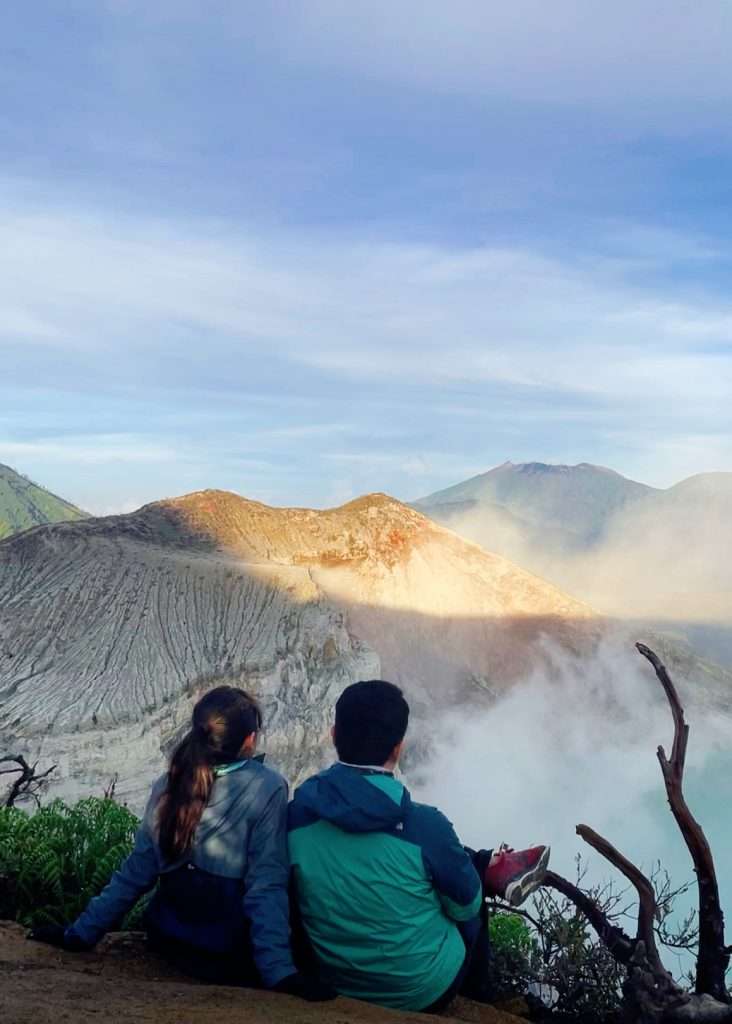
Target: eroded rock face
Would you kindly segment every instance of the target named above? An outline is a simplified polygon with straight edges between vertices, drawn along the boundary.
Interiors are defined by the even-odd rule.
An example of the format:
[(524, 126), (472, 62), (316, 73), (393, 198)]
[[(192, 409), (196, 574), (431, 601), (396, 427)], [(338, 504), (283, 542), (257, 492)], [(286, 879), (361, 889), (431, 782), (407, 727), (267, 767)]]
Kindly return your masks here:
[(344, 613), (328, 601), (303, 568), (252, 566), (224, 552), (202, 550), (194, 538), (190, 546), (136, 537), (113, 521), (106, 530), (37, 530), (0, 549), (0, 727), (4, 747), (58, 764), (53, 791), (65, 797), (100, 791), (118, 774), (118, 793), (138, 808), (152, 778), (164, 768), (164, 752), (186, 727), (194, 701), (208, 688), (224, 681), (247, 687), (261, 699), (266, 719), (265, 747), (293, 781), (320, 765), (336, 696), (352, 681), (379, 676), (380, 664), (375, 653), (348, 632)]
[(0, 747), (58, 764), (53, 791), (69, 797), (102, 790), (117, 775), (117, 793), (138, 809), (152, 779), (164, 768), (166, 752), (186, 727), (194, 700), (212, 686), (226, 681), (254, 691), (264, 705), (266, 729), (263, 746), (293, 783), (320, 766), (329, 749), (328, 734), (334, 701), (349, 682), (382, 675), (404, 686), (414, 711), (414, 737), (436, 708), (491, 701), (546, 659), (546, 638), (575, 654), (591, 649), (603, 632), (603, 624), (589, 609), (538, 578), (464, 540), (383, 494), (369, 496), (335, 510), (273, 509), (224, 492), (208, 491), (148, 506), (130, 515), (39, 527), (0, 543)]

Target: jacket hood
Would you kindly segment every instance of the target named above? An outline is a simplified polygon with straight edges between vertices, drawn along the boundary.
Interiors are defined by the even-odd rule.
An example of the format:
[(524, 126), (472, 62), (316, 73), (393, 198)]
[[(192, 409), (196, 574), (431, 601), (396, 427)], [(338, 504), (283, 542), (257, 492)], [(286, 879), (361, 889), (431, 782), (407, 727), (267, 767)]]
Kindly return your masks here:
[(368, 780), (368, 775), (356, 768), (336, 764), (324, 772), (310, 779), (296, 790), (293, 802), (299, 812), (304, 812), (307, 816), (325, 820), (348, 832), (356, 833), (389, 830), (396, 828), (404, 819), (411, 802), (409, 792), (403, 787), (400, 805), (382, 790)]

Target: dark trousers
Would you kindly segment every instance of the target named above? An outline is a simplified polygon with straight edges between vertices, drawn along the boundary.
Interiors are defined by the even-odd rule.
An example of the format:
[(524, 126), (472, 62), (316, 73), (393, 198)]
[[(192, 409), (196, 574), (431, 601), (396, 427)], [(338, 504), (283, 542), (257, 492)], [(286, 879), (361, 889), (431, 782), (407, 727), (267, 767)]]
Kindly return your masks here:
[(261, 980), (255, 965), (250, 943), (246, 940), (234, 951), (219, 953), (197, 947), (165, 934), (148, 921), (147, 928), (147, 936), (149, 947), (183, 973), (209, 984), (256, 988), (261, 986)]
[(438, 1013), (444, 1010), (456, 996), (460, 994), (480, 1002), (487, 1002), (491, 996), (488, 987), (488, 964), (490, 953), (487, 928), (479, 915), (459, 926), (466, 949), (465, 959), (454, 980), (440, 998), (420, 1012), (431, 1014)]

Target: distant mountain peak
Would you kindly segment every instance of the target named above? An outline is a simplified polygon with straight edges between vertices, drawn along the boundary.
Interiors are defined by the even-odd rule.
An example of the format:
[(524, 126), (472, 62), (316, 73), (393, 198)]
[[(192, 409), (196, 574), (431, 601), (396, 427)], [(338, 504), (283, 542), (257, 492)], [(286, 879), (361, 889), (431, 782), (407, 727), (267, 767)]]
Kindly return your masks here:
[(546, 463), (540, 461), (522, 462), (517, 463), (508, 460), (482, 476), (505, 470), (512, 470), (518, 473), (533, 474), (570, 474), (579, 472), (605, 475), (625, 479), (622, 475), (613, 469), (586, 462), (576, 464)]
[(86, 518), (87, 514), (74, 505), (35, 483), (9, 466), (0, 463), (0, 540), (6, 537), (36, 526), (52, 523)]
[(538, 462), (515, 463), (508, 461), (489, 471), (415, 502), (415, 507), (448, 524), (467, 512), (474, 513), (480, 508), (490, 508), (493, 517), (497, 509), (534, 529), (565, 532), (572, 544), (578, 541), (588, 542), (600, 535), (613, 512), (655, 492), (653, 488), (626, 478), (615, 471), (588, 463), (569, 465)]

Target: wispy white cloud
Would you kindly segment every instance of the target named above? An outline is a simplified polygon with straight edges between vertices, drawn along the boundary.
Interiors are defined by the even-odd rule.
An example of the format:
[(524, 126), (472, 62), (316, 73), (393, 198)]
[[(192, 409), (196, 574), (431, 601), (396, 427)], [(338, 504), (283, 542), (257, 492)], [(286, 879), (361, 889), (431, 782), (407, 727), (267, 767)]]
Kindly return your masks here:
[[(508, 457), (605, 461), (623, 469), (628, 455), (616, 432), (635, 431), (634, 470), (679, 435), (698, 435), (710, 419), (721, 432), (732, 425), (728, 402), (732, 377), (732, 304), (723, 292), (680, 288), (674, 276), (665, 277), (660, 235), (651, 240), (653, 273), (641, 274), (637, 262), (618, 260), (618, 228), (596, 238), (594, 252), (552, 253), (537, 245), (415, 243), (346, 232), (236, 229), (214, 221), (158, 221), (54, 205), (32, 210), (16, 202), (4, 214), (6, 246), (0, 254), (0, 304), (25, 311), (26, 321), (0, 322), (6, 389), (39, 389), (39, 395), (79, 395), (97, 411), (109, 400), (117, 412), (90, 436), (75, 423), (66, 423), (76, 436), (56, 440), (47, 432), (27, 437), (28, 422), (16, 402), (4, 457), (82, 464), (121, 462), (178, 466), (180, 486), (165, 483), (166, 492), (206, 485), (205, 475), (267, 499), (305, 501), (295, 490), (307, 475), (311, 502), (332, 491), (327, 466), (347, 465), (352, 488), (413, 490), (409, 480), (423, 477), (425, 492)], [(688, 238), (690, 260), (705, 251), (705, 238)], [(134, 402), (133, 431), (123, 410)], [(673, 244), (667, 262), (677, 265), (679, 249)], [(673, 456), (663, 459), (673, 477)]]
[(62, 439), (40, 438), (29, 441), (15, 441), (0, 437), (0, 460), (12, 461), (17, 460), (51, 459), (71, 465), (91, 465), (103, 463), (168, 463), (185, 459), (184, 454), (175, 448), (157, 440), (130, 435), (82, 435), (78, 436), (67, 436)]
[[(94, 358), (107, 351), (116, 365), (132, 372), (137, 360), (158, 370), (217, 360), (222, 371), (243, 382), (248, 354), (266, 354), (338, 374), (359, 374), (371, 379), (478, 380), (623, 398), (652, 385), (658, 393), (716, 396), (729, 364), (726, 355), (709, 353), (701, 344), (727, 345), (732, 339), (732, 307), (726, 298), (706, 296), (684, 301), (672, 297), (667, 286), (643, 286), (598, 256), (593, 264), (549, 257), (525, 247), (415, 245), (336, 236), (275, 233), (253, 237), (232, 236), (218, 225), (168, 225), (49, 212), (44, 218), (13, 216), (6, 210), (5, 254), (1, 259), (0, 301), (22, 298), (29, 324), (47, 324), (48, 332), (26, 331), (16, 322), (1, 329), (6, 345), (21, 337), (26, 346), (62, 346)], [(169, 355), (171, 338), (181, 345), (173, 358)]]

